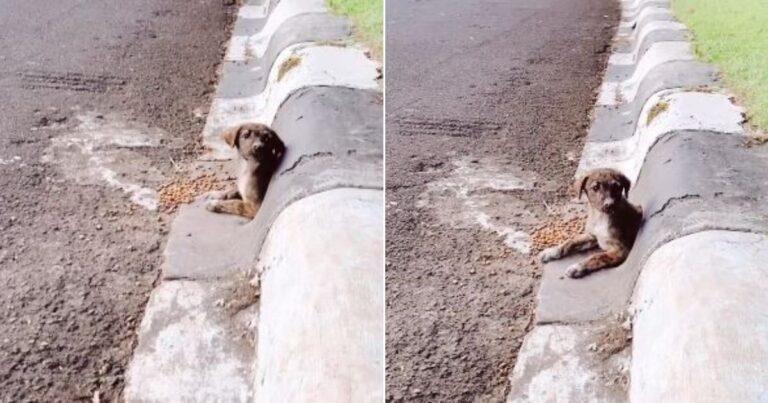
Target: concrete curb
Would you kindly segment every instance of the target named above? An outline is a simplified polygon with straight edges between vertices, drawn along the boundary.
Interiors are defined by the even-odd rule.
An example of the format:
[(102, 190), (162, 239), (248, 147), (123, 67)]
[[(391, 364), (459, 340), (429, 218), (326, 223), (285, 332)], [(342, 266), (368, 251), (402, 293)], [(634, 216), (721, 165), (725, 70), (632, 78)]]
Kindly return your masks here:
[[(594, 117), (577, 174), (598, 167), (613, 167), (625, 173), (634, 183), (629, 199), (645, 208), (645, 222), (627, 262), (614, 269), (600, 272), (580, 280), (563, 280), (559, 278), (576, 257), (546, 264), (538, 297), (535, 326), (526, 338), (511, 377), (512, 388), (507, 401), (758, 401), (767, 397), (761, 389), (768, 369), (765, 319), (760, 314), (768, 305), (761, 287), (768, 220), (759, 196), (768, 190), (768, 180), (763, 179), (768, 162), (764, 147), (747, 148), (744, 113), (720, 87), (716, 70), (693, 59), (685, 27), (674, 20), (661, 2), (637, 0), (623, 3), (623, 22), (617, 31), (614, 48), (594, 110)], [(611, 354), (600, 354), (606, 347)]]
[(320, 401), (381, 401), (383, 397), (383, 280), (383, 179), (382, 102), (377, 65), (367, 57), (367, 52), (349, 41), (350, 27), (345, 20), (329, 14), (323, 0), (266, 0), (262, 3), (247, 1), (240, 7), (218, 86), (202, 136), (209, 151), (196, 167), (202, 172), (233, 171), (232, 153), (217, 136), (220, 129), (245, 121), (259, 121), (272, 125), (286, 143), (287, 151), (272, 181), (258, 216), (252, 221), (208, 213), (199, 202), (183, 206), (173, 222), (166, 247), (161, 281), (150, 297), (139, 331), (139, 342), (128, 370), (124, 396), (127, 401)]

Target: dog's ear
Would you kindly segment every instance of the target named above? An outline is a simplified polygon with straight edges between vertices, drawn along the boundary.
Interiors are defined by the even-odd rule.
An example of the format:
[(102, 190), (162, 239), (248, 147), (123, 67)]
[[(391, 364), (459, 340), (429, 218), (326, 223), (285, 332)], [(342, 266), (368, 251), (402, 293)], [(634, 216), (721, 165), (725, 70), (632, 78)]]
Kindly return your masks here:
[(222, 132), (221, 137), (230, 147), (236, 148), (238, 144), (240, 128), (240, 125), (226, 130)]
[(270, 128), (267, 128), (271, 154), (274, 156), (276, 161), (280, 161), (283, 155), (285, 150), (285, 146), (284, 144), (275, 131)]
[(580, 201), (582, 194), (586, 192), (586, 184), (589, 178), (589, 174), (584, 174), (584, 175), (576, 180), (574, 188), (578, 193), (578, 198)]
[(278, 143), (277, 145), (273, 146), (272, 150), (272, 154), (275, 156), (275, 160), (280, 161), (282, 158), (284, 153), (285, 147), (281, 144), (283, 143)]
[(617, 173), (616, 175), (619, 182), (624, 192), (625, 198), (628, 197), (628, 193), (631, 186), (631, 182), (625, 175), (621, 173)]

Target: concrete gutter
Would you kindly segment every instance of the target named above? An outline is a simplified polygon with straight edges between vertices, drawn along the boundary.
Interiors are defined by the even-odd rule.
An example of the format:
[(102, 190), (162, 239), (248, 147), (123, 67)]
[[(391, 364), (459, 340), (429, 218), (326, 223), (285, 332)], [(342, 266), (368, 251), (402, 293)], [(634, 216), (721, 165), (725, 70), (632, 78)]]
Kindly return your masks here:
[(286, 155), (270, 186), (260, 212), (254, 221), (209, 213), (198, 202), (182, 207), (174, 220), (164, 254), (161, 281), (151, 295), (139, 331), (139, 341), (130, 365), (124, 394), (126, 401), (242, 402), (315, 401), (381, 401), (383, 397), (383, 209), (382, 99), (377, 64), (369, 59), (366, 51), (350, 41), (349, 23), (328, 13), (323, 0), (247, 1), (241, 6), (202, 138), (209, 151), (196, 166), (197, 172), (235, 175), (232, 151), (217, 137), (219, 130), (248, 120), (271, 124), (287, 145)]
[(596, 167), (612, 167), (623, 171), (634, 183), (629, 199), (645, 208), (645, 222), (628, 260), (619, 267), (599, 272), (580, 280), (559, 279), (568, 266), (581, 256), (545, 264), (534, 327), (526, 338), (511, 376), (510, 402), (579, 401), (615, 402), (700, 401), (764, 401), (768, 396), (763, 389), (768, 368), (768, 323), (764, 314), (768, 305), (762, 285), (768, 276), (764, 268), (768, 229), (768, 209), (760, 196), (768, 192), (768, 153), (764, 147), (746, 147), (749, 133), (744, 126), (744, 114), (720, 85), (715, 69), (693, 59), (684, 26), (672, 19), (665, 2), (637, 0), (623, 3), (623, 22), (617, 31), (614, 48), (593, 114), (594, 118), (577, 174)]

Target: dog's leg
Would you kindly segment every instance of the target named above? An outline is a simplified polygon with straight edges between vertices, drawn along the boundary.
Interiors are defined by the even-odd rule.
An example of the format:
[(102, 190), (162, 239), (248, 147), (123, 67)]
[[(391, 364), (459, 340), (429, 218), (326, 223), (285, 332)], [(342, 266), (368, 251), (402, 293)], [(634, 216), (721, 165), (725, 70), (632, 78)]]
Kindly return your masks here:
[(624, 262), (630, 251), (621, 247), (613, 247), (605, 251), (593, 255), (581, 262), (574, 264), (567, 269), (565, 274), (569, 277), (574, 278), (580, 278), (592, 272), (607, 268), (611, 268), (619, 265)]
[(255, 205), (242, 200), (211, 200), (206, 205), (206, 209), (213, 212), (218, 213), (230, 214), (242, 216), (250, 219), (254, 218), (260, 207), (260, 203)]
[(597, 238), (590, 234), (581, 234), (567, 241), (560, 245), (548, 248), (541, 252), (539, 256), (540, 262), (545, 263), (554, 260), (560, 259), (576, 252), (585, 251), (597, 247)]
[(242, 197), (237, 189), (230, 189), (232, 190), (220, 191), (212, 191), (205, 194), (205, 200), (226, 200), (241, 199)]

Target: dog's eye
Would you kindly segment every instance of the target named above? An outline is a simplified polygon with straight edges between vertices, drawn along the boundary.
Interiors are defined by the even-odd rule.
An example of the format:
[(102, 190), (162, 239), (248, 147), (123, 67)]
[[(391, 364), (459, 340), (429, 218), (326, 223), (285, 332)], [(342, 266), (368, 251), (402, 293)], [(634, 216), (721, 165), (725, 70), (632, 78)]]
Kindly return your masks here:
[(594, 184), (591, 189), (594, 191), (598, 191), (600, 186), (598, 185), (600, 184)]
[(249, 138), (251, 134), (251, 132), (247, 130), (242, 133), (243, 138)]

